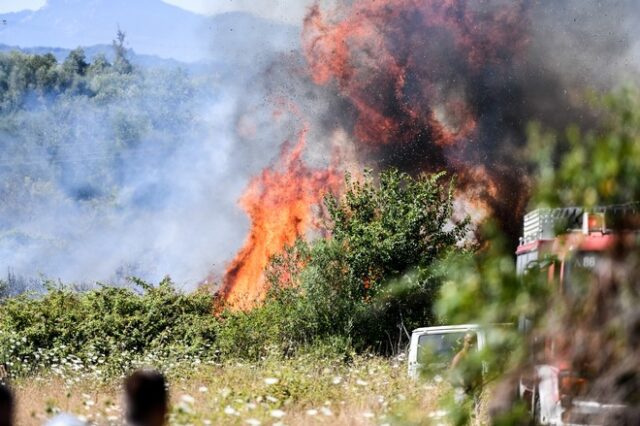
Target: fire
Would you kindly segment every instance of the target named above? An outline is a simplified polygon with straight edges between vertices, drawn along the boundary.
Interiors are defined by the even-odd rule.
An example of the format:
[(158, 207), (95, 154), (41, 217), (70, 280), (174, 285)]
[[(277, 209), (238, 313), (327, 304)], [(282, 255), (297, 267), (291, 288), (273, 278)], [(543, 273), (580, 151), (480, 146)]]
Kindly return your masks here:
[(332, 167), (325, 169), (312, 169), (305, 165), (302, 156), (305, 144), (306, 129), (301, 134), (298, 142), (292, 147), (285, 145), (275, 166), (266, 169), (258, 176), (252, 179), (239, 202), (248, 215), (251, 221), (250, 233), (243, 247), (227, 268), (222, 287), (221, 294), (230, 307), (244, 310), (252, 308), (257, 303), (264, 299), (267, 289), (264, 272), (270, 258), (282, 251), (285, 247), (292, 244), (314, 224), (313, 206), (318, 205), (327, 191), (337, 190), (342, 181), (341, 175)]
[[(472, 2), (461, 0), (394, 0), (390, 1), (356, 0), (350, 7), (323, 13), (316, 4), (305, 19), (303, 36), (305, 52), (315, 83), (322, 85), (335, 81), (341, 94), (350, 99), (358, 114), (354, 132), (360, 141), (373, 144), (404, 143), (427, 137), (436, 145), (450, 145), (471, 135), (477, 126), (472, 111), (465, 98), (465, 77), (458, 75), (462, 71), (467, 74), (483, 72), (487, 66), (499, 65), (521, 49), (526, 40), (522, 33), (523, 28), (518, 6), (503, 5), (503, 11), (487, 14), (473, 8)], [(447, 115), (446, 120), (438, 113), (438, 109)], [(446, 122), (458, 123), (452, 129)]]
[(491, 216), (493, 212), (492, 206), (497, 198), (501, 195), (499, 189), (494, 180), (487, 172), (486, 168), (482, 166), (476, 166), (465, 169), (457, 175), (460, 188), (456, 194), (454, 219), (461, 220), (468, 216), (474, 224), (481, 223)]
[(502, 90), (521, 64), (529, 42), (528, 2), (520, 0), (476, 2), (469, 0), (355, 0), (348, 5), (329, 10), (314, 6), (304, 21), (303, 46), (312, 78), (316, 84), (330, 88), (349, 101), (355, 114), (352, 132), (354, 141), (367, 150), (368, 156), (381, 167), (394, 166), (414, 173), (445, 170), (458, 175), (458, 197), (478, 221), (492, 214), (509, 227), (526, 197), (526, 181), (515, 167), (495, 158), (495, 153), (504, 151), (503, 145), (509, 143), (511, 92)]
[[(326, 131), (327, 123), (333, 123), (335, 134), (342, 134), (357, 154), (359, 167), (372, 164), (380, 168), (392, 166), (414, 173), (446, 170), (459, 176), (459, 205), (464, 212), (473, 214), (479, 222), (491, 214), (508, 223), (515, 217), (513, 206), (522, 207), (526, 192), (522, 176), (511, 168), (498, 166), (493, 154), (509, 141), (511, 91), (500, 89), (519, 65), (519, 53), (527, 47), (528, 16), (524, 12), (527, 0), (476, 2), (469, 0), (354, 0), (332, 10), (323, 10), (317, 5), (310, 9), (303, 26), (303, 49), (313, 84), (340, 98), (340, 107), (330, 112), (334, 117), (319, 117), (318, 128)], [(266, 169), (250, 183), (240, 202), (251, 219), (250, 234), (243, 247), (226, 271), (221, 294), (231, 307), (249, 309), (264, 298), (267, 287), (263, 272), (269, 260), (315, 225), (311, 206), (319, 203), (324, 192), (338, 189), (341, 182), (336, 166), (324, 170), (307, 168), (301, 157), (305, 143), (305, 131), (295, 147), (283, 149), (277, 165)], [(341, 170), (350, 169), (349, 156), (338, 156)], [(281, 120), (281, 112), (275, 112), (274, 121)]]

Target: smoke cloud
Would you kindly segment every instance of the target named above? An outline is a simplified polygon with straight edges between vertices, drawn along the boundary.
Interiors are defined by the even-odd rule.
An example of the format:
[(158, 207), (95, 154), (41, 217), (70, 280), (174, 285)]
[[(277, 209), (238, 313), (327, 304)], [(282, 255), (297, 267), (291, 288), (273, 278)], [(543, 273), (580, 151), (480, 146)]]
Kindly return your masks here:
[(518, 236), (520, 217), (527, 203), (529, 180), (524, 152), (527, 124), (533, 120), (562, 133), (571, 122), (589, 126), (595, 121), (583, 97), (591, 90), (608, 90), (638, 77), (637, 59), (634, 54), (639, 38), (640, 9), (633, 1), (588, 3), (576, 1), (489, 1), (475, 2), (460, 0), (434, 1), (397, 0), (383, 3), (367, 0), (357, 0), (344, 5), (316, 5), (307, 16), (303, 33), (304, 50), (315, 83), (345, 100), (343, 110), (332, 110), (336, 117), (348, 117), (344, 127), (358, 151), (362, 162), (376, 164), (381, 168), (392, 166), (412, 172), (446, 169), (458, 175), (467, 207), (480, 206), (497, 219), (512, 237)]

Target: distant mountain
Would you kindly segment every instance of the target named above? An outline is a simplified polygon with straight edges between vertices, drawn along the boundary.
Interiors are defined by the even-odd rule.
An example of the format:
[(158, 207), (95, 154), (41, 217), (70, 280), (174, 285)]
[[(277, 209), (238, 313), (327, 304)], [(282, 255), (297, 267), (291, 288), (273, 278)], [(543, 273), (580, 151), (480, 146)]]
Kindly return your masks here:
[(128, 46), (141, 54), (174, 59), (185, 62), (191, 62), (204, 60), (218, 62), (251, 61), (252, 57), (275, 51), (285, 51), (298, 45), (299, 29), (243, 13), (230, 13), (209, 17), (193, 13), (157, 0), (48, 0), (47, 4), (39, 10), (0, 14), (0, 43), (23, 48), (50, 46), (71, 49), (81, 46), (92, 46), (110, 43), (119, 27), (126, 32)]
[(204, 59), (206, 43), (201, 31), (207, 18), (156, 0), (48, 0), (47, 5), (36, 11), (25, 11), (0, 15), (0, 20), (3, 24), (0, 34), (0, 43), (24, 47), (47, 46), (74, 48), (79, 45), (88, 46), (110, 42), (114, 37), (119, 26), (126, 32), (128, 44), (141, 53), (190, 61)]

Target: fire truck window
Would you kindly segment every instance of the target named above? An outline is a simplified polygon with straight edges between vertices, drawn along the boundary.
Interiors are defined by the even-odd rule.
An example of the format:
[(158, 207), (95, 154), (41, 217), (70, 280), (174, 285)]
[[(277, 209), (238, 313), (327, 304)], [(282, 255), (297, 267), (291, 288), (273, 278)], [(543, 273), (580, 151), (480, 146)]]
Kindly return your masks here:
[(587, 291), (589, 283), (599, 261), (600, 255), (594, 252), (578, 252), (565, 262), (563, 289), (564, 294), (571, 299), (578, 299), (585, 295)]

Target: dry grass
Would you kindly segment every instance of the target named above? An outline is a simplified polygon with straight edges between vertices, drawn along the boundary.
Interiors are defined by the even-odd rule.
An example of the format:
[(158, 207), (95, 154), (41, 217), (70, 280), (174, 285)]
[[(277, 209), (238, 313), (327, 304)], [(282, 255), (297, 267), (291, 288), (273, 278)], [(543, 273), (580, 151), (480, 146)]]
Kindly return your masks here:
[(79, 416), (85, 416), (89, 415), (99, 421), (99, 424), (109, 424), (107, 416), (116, 416), (119, 420), (119, 394), (117, 385), (98, 384), (83, 380), (70, 386), (60, 377), (39, 377), (26, 380), (22, 380), (14, 384), (17, 398), (17, 424), (27, 426), (40, 425), (58, 411), (71, 412)]
[[(341, 425), (428, 424), (432, 413), (437, 412), (439, 399), (446, 390), (445, 385), (418, 384), (407, 379), (404, 361), (371, 357), (359, 357), (348, 365), (335, 361), (319, 361), (315, 359), (303, 357), (285, 361), (267, 360), (257, 365), (241, 363), (230, 363), (223, 365), (203, 365), (187, 368), (174, 368), (168, 371), (172, 401), (171, 424), (180, 425), (267, 425), (276, 424), (299, 425)], [(120, 382), (116, 379), (101, 383), (81, 375), (53, 375), (20, 380), (14, 383), (18, 400), (18, 425), (38, 425), (59, 411), (72, 413), (98, 425), (121, 425), (122, 404), (120, 398)]]

